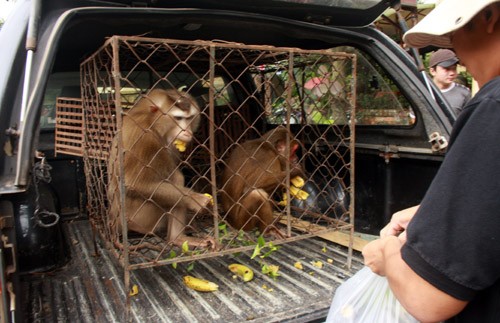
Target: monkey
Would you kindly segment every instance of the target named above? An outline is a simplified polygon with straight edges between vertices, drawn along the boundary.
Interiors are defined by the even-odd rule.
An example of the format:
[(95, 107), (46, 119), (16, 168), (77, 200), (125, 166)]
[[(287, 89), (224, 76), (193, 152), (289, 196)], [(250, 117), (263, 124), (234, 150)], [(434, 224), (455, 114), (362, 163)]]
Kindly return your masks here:
[[(303, 174), (298, 162), (298, 158), (296, 152), (299, 146), (299, 142), (292, 138), (288, 130), (282, 125), (264, 134), (261, 138), (247, 141), (237, 147), (231, 152), (222, 175), (222, 187), (220, 194), (223, 208), (227, 215), (227, 222), (238, 230), (248, 231), (257, 227), (262, 234), (267, 233), (266, 229), (273, 223), (273, 205), (271, 199), (277, 188), (285, 188), (287, 175), (286, 164), (290, 162), (290, 178)], [(280, 231), (271, 227), (269, 233), (276, 233), (281, 236)], [(287, 136), (290, 140), (289, 155), (286, 155), (287, 147)]]
[[(171, 89), (154, 89), (138, 101), (136, 105), (123, 115), (121, 132), (123, 151), (123, 173), (120, 173), (120, 164), (118, 158), (118, 135), (113, 140), (108, 161), (109, 181), (107, 193), (110, 202), (109, 213), (110, 225), (119, 233), (122, 229), (119, 214), (121, 208), (125, 208), (128, 230), (144, 234), (166, 232), (166, 240), (180, 247), (186, 240), (190, 247), (215, 247), (214, 239), (210, 238), (205, 239), (188, 236), (183, 232), (188, 222), (187, 211), (200, 212), (207, 209), (212, 197), (194, 191), (186, 187), (184, 176), (178, 167), (181, 161), (178, 149), (191, 141), (199, 123), (200, 110), (194, 98), (187, 93)], [(120, 206), (119, 175), (124, 176), (125, 192), (125, 204)]]

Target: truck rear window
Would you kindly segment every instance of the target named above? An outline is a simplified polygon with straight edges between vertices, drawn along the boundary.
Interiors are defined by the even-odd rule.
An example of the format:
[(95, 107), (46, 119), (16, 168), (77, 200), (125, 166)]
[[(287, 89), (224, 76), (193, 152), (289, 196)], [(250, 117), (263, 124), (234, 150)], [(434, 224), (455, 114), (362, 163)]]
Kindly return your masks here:
[[(367, 55), (351, 47), (341, 47), (333, 50), (340, 52), (355, 53), (357, 57), (356, 71), (352, 74), (344, 68), (341, 63), (329, 64), (325, 62), (310, 61), (300, 65), (294, 66), (293, 70), (283, 66), (271, 66), (261, 67), (254, 75), (255, 82), (265, 94), (267, 113), (267, 121), (272, 124), (287, 124), (287, 111), (285, 102), (291, 102), (291, 112), (288, 121), (293, 124), (312, 124), (327, 125), (332, 124), (343, 125), (349, 122), (351, 110), (348, 102), (352, 99), (344, 90), (355, 82), (356, 86), (356, 94), (355, 103), (356, 107), (355, 118), (357, 125), (366, 126), (412, 126), (415, 122), (415, 115), (409, 103), (397, 86), (383, 69)], [(297, 87), (291, 91), (291, 100), (287, 100), (287, 95), (285, 85), (291, 77), (294, 81)]]

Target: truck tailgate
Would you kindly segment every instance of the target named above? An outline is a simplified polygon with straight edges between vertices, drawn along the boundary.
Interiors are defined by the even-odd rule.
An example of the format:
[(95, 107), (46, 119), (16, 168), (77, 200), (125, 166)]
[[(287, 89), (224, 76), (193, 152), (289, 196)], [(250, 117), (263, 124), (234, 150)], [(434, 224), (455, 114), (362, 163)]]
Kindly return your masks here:
[[(129, 292), (125, 290), (123, 270), (115, 258), (105, 250), (97, 237), (97, 248), (99, 255), (94, 254), (94, 242), (90, 223), (84, 219), (64, 223), (64, 229), (72, 249), (72, 259), (65, 267), (55, 272), (22, 276), (22, 290), (26, 303), (20, 305), (27, 322), (124, 322), (126, 318), (134, 322), (232, 322), (307, 322), (324, 319), (328, 311), (334, 292), (338, 285), (362, 267), (361, 256), (355, 252), (351, 270), (346, 267), (347, 249), (319, 238), (312, 238), (281, 245), (280, 249), (264, 259), (266, 263), (280, 266), (280, 276), (275, 279), (261, 273), (260, 260), (250, 259), (251, 254), (243, 253), (195, 261), (193, 270), (187, 271), (188, 263), (179, 263), (175, 269), (171, 265), (134, 270), (131, 275), (131, 285), (138, 285), (138, 294), (130, 298), (130, 311), (127, 311), (126, 296)], [(219, 285), (219, 290), (214, 292), (197, 292), (185, 286), (182, 279), (185, 274), (209, 280)], [(234, 278), (226, 266), (236, 262), (249, 266), (255, 273), (254, 280), (245, 283)], [(298, 260), (304, 268), (300, 270), (293, 266)], [(312, 264), (317, 261), (322, 261), (322, 269)]]

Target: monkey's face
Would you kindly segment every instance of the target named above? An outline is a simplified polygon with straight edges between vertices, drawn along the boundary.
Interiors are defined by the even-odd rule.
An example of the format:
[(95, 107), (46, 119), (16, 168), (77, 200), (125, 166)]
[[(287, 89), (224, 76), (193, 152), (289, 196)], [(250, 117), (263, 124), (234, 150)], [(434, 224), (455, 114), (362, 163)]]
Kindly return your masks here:
[(148, 99), (151, 104), (151, 112), (155, 115), (154, 128), (164, 139), (169, 145), (176, 141), (185, 144), (189, 143), (192, 139), (194, 133), (198, 127), (200, 110), (192, 96), (187, 93), (182, 93), (174, 89), (165, 90), (155, 89), (149, 93)]
[(297, 152), (299, 145), (294, 139), (290, 144), (289, 156), (286, 155), (286, 141), (282, 140), (278, 140), (280, 141), (277, 141), (275, 147), (279, 154), (284, 157), (288, 159), (293, 164), (294, 164), (298, 163), (298, 159)]
[(169, 110), (169, 112), (166, 117), (170, 120), (167, 121), (170, 126), (169, 134), (167, 136), (170, 142), (175, 140), (179, 140), (185, 143), (189, 143), (193, 139), (193, 134), (196, 130), (198, 125), (199, 114), (199, 110), (195, 105), (191, 105), (187, 108), (182, 109), (175, 105)]

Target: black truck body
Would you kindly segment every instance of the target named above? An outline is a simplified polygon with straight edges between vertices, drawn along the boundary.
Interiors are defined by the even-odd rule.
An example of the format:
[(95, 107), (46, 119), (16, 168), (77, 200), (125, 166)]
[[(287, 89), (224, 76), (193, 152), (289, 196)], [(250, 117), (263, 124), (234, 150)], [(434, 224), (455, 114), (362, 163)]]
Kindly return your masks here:
[[(395, 211), (418, 204), (441, 163), (455, 116), (439, 92), (426, 78), (411, 55), (370, 24), (390, 5), (398, 5), (387, 1), (345, 1), (353, 7), (347, 8), (341, 0), (335, 6), (306, 4), (301, 1), (89, 1), (84, 0), (18, 1), (15, 9), (0, 31), (0, 128), (3, 134), (0, 156), (0, 270), (1, 322), (122, 322), (127, 320), (137, 322), (307, 322), (324, 320), (336, 287), (363, 266), (359, 252), (364, 242), (375, 235)], [(301, 140), (304, 152), (301, 158), (305, 171), (321, 193), (312, 205), (297, 206), (316, 210), (312, 217), (298, 216), (306, 222), (330, 212), (335, 213), (328, 232), (307, 229), (294, 238), (274, 241), (279, 248), (260, 260), (251, 256), (256, 243), (232, 249), (229, 245), (217, 254), (191, 253), (188, 258), (129, 254), (127, 235), (119, 237), (125, 246), (121, 249), (114, 246), (95, 206), (89, 161), (84, 153), (69, 153), (58, 145), (57, 136), (62, 127), (56, 106), (60, 101), (77, 110), (89, 102), (85, 78), (85, 65), (115, 40), (131, 45), (131, 59), (142, 45), (148, 55), (137, 60), (148, 66), (150, 76), (162, 69), (149, 48), (189, 48), (195, 53), (201, 48), (229, 49), (231, 59), (218, 61), (221, 68), (207, 67), (210, 59), (184, 63), (194, 76), (213, 71), (202, 106), (204, 134), (196, 140), (214, 159), (203, 159), (204, 155), (192, 153), (187, 159), (186, 182), (194, 183), (199, 170), (211, 189), (217, 190), (219, 166), (226, 151), (249, 136), (283, 125)], [(322, 59), (306, 77), (316, 80), (349, 70), (338, 82), (344, 90), (345, 115), (338, 117), (336, 109), (323, 119), (307, 119), (304, 105), (294, 105), (295, 95), (314, 95), (313, 105), (325, 96), (318, 86), (290, 77), (297, 66), (247, 62), (248, 58), (265, 53), (271, 56), (278, 52), (295, 64), (293, 57), (304, 55), (304, 62), (320, 55)], [(182, 282), (186, 274), (217, 282), (220, 290), (209, 293), (194, 291)], [(277, 79), (285, 83), (281, 90), (284, 108), (271, 105), (263, 84)], [(245, 264), (255, 272), (254, 280), (244, 283), (226, 269), (231, 262)], [(213, 118), (215, 109), (225, 116), (234, 112), (246, 122), (244, 127), (228, 118), (219, 125)], [(219, 74), (224, 81), (224, 102), (217, 101), (214, 82)], [(334, 68), (320, 77), (326, 58), (346, 62), (348, 69), (333, 63)], [(274, 278), (262, 271), (262, 262), (279, 265), (279, 276)], [(143, 93), (152, 83), (139, 74), (126, 80), (144, 85)], [(242, 137), (229, 136), (218, 145), (218, 136), (237, 130)], [(134, 68), (124, 63), (121, 67), (122, 76)], [(292, 206), (282, 209), (293, 220)], [(292, 83), (301, 89), (298, 94), (289, 89)], [(88, 147), (83, 138), (79, 150)], [(217, 136), (210, 132), (214, 123)]]

